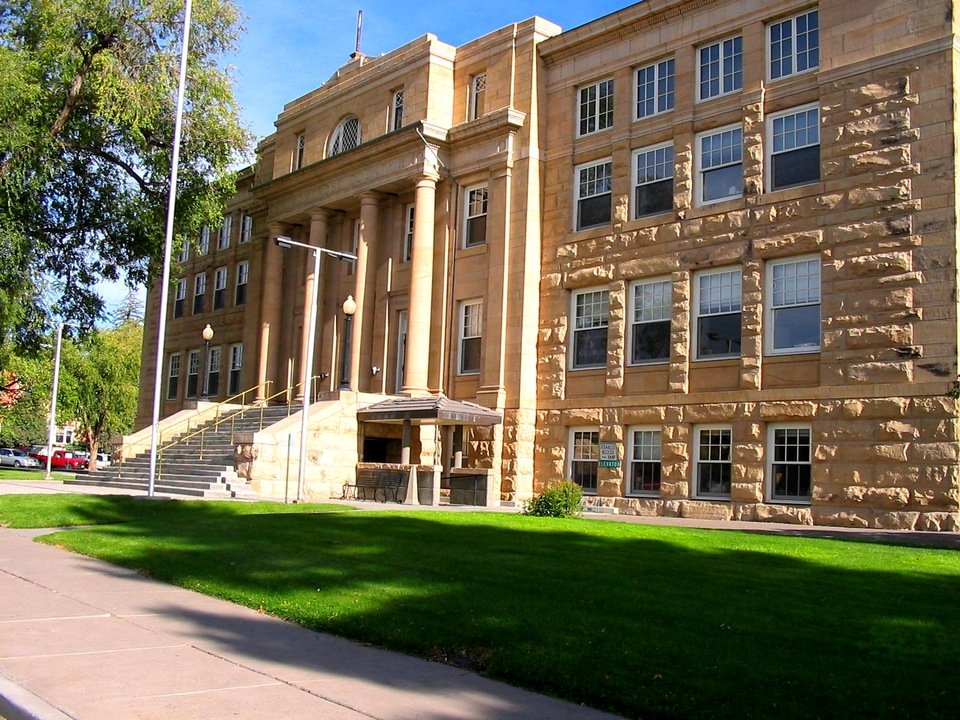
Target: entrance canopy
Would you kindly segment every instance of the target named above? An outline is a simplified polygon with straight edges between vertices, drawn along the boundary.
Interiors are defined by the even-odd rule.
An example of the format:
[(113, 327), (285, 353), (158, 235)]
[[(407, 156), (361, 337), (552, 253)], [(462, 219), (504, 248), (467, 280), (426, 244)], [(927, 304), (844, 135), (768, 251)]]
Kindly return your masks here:
[(402, 397), (385, 400), (358, 410), (357, 417), (360, 422), (394, 423), (410, 422), (417, 425), (463, 425), (486, 426), (499, 425), (502, 421), (502, 416), (497, 412), (474, 403), (453, 400), (444, 396), (428, 396), (424, 397)]

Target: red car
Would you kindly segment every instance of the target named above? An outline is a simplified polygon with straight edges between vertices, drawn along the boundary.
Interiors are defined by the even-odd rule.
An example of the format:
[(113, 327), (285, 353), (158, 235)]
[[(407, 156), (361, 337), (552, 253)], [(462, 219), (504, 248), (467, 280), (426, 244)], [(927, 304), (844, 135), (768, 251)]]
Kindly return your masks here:
[[(85, 470), (88, 466), (88, 460), (70, 451), (58, 450), (54, 450), (51, 460), (51, 469), (70, 470)], [(47, 458), (45, 452), (31, 455), (40, 462), (42, 468), (46, 468)]]

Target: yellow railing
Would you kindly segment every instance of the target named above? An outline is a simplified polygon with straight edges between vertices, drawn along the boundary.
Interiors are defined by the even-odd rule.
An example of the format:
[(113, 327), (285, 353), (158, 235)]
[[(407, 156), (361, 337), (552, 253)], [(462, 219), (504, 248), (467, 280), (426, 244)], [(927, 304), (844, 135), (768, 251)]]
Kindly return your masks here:
[[(203, 459), (206, 432), (218, 432), (221, 425), (230, 422), (230, 443), (234, 442), (236, 431), (236, 419), (244, 417), (247, 412), (254, 410), (259, 411), (259, 421), (257, 431), (262, 430), (264, 410), (271, 401), (283, 395), (287, 394), (287, 417), (291, 414), (293, 405), (292, 400), (296, 391), (300, 389), (302, 382), (297, 385), (283, 389), (265, 398), (254, 408), (248, 407), (241, 398), (241, 408), (233, 413), (221, 417), (219, 411), (222, 406), (230, 404), (238, 398), (245, 397), (246, 393), (258, 390), (258, 386), (226, 400), (218, 406), (218, 411), (214, 417), (214, 423), (210, 428), (205, 425), (210, 422), (208, 417), (204, 422), (205, 426), (181, 437), (160, 448), (158, 452), (158, 463), (157, 476), (161, 474), (162, 458), (165, 451), (177, 446), (189, 445), (191, 439), (199, 437), (199, 459)], [(312, 380), (318, 379), (322, 376), (315, 376)], [(272, 381), (267, 381), (268, 386)]]

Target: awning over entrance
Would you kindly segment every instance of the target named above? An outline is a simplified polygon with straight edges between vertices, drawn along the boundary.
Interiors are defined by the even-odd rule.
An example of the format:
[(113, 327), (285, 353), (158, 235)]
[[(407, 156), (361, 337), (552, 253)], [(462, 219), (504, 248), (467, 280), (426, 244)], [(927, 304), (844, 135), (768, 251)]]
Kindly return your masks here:
[(357, 411), (357, 419), (362, 422), (398, 423), (409, 421), (414, 424), (493, 426), (503, 422), (500, 413), (474, 403), (453, 400), (444, 396), (428, 396), (426, 397), (406, 397), (392, 398), (366, 407)]

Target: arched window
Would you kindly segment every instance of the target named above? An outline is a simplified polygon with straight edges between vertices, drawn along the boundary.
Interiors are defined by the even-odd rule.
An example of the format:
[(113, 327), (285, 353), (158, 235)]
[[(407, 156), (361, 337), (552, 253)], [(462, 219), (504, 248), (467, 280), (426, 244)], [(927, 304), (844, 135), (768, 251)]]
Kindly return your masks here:
[(329, 148), (329, 155), (333, 156), (357, 147), (360, 143), (360, 126), (359, 119), (353, 115), (345, 119), (338, 125), (331, 138)]

